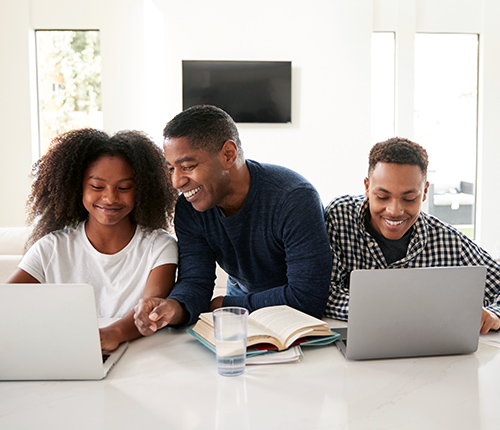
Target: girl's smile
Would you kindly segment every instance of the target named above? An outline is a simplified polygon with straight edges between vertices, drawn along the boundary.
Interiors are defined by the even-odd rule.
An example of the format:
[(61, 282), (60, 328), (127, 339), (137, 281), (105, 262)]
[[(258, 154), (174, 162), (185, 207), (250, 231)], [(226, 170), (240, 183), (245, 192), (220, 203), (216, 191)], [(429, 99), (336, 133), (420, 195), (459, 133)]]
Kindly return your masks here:
[(121, 156), (105, 156), (101, 157), (97, 160), (89, 165), (84, 174), (83, 189), (83, 203), (89, 214), (89, 223), (97, 223), (103, 226), (117, 225), (123, 222), (130, 223), (129, 215), (134, 208), (135, 202), (135, 189), (134, 174), (132, 168)]

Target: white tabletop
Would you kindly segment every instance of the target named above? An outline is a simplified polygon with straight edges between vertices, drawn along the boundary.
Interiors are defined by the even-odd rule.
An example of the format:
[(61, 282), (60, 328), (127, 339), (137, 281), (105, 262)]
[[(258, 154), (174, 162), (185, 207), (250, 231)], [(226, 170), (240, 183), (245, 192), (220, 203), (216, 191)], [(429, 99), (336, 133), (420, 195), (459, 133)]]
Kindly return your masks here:
[(346, 360), (335, 346), (303, 348), (304, 358), (300, 363), (248, 366), (243, 376), (228, 378), (217, 374), (214, 354), (185, 332), (165, 329), (153, 336), (131, 342), (130, 347), (105, 380), (95, 381), (0, 382), (0, 426), (1, 430), (20, 429), (192, 429), (384, 429), (498, 429), (500, 425), (498, 412), (500, 403), (500, 345), (480, 341), (478, 352), (469, 355), (355, 362)]

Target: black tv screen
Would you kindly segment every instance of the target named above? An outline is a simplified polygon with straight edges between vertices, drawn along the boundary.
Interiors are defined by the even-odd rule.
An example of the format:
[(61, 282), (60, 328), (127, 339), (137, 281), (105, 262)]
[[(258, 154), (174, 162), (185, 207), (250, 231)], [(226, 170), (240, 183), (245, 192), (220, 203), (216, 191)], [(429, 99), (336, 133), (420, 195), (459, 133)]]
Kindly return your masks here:
[(231, 115), (235, 122), (246, 123), (286, 123), (291, 121), (291, 62), (287, 61), (272, 62), (265, 61), (189, 61), (184, 60), (182, 64), (183, 74), (183, 109), (196, 105), (209, 104), (219, 107)]

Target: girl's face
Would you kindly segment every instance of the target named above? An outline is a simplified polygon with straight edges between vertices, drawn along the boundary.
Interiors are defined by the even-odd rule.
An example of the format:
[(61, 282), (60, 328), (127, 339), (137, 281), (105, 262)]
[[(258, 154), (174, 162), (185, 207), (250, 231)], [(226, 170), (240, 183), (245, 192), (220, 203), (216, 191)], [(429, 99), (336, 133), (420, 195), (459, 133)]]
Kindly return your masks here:
[(135, 202), (135, 188), (134, 173), (131, 167), (122, 157), (105, 155), (101, 157), (87, 167), (84, 173), (83, 186), (83, 204), (89, 213), (89, 223), (96, 223), (107, 226), (115, 226), (121, 223), (130, 224), (129, 214), (133, 210)]

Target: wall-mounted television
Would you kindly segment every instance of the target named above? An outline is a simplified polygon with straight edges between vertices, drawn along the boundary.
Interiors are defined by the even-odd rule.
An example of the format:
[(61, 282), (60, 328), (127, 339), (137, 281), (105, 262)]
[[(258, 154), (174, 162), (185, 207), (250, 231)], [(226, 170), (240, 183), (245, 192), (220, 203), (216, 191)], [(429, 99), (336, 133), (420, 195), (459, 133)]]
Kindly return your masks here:
[(286, 123), (291, 122), (291, 61), (192, 61), (184, 60), (182, 64), (183, 82), (183, 109), (196, 105), (209, 104), (217, 106), (229, 113), (236, 122), (245, 123)]

